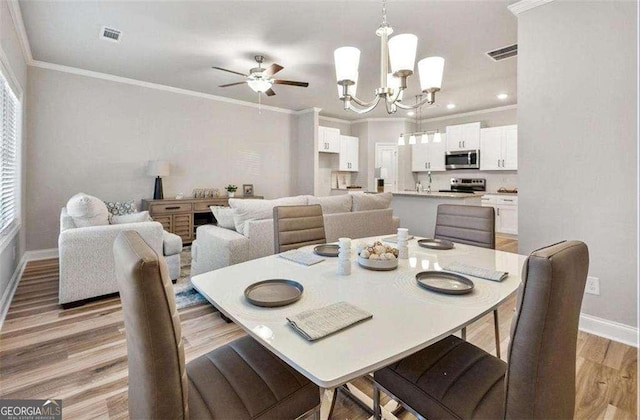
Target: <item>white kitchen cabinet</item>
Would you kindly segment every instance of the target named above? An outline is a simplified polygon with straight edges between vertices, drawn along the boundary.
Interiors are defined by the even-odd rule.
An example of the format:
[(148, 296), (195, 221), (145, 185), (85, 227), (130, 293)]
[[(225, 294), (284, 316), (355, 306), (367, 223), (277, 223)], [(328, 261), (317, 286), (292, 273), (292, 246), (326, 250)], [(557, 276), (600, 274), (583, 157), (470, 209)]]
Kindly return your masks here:
[(318, 151), (326, 153), (340, 153), (340, 130), (335, 128), (326, 127), (318, 126)]
[(476, 122), (474, 123), (462, 124), (458, 125), (448, 126), (446, 128), (447, 145), (446, 150), (450, 152), (454, 151), (477, 150), (480, 146), (480, 138), (481, 122)]
[(340, 136), (339, 163), (339, 171), (345, 171), (356, 172), (358, 171), (359, 149), (359, 141), (358, 137), (346, 136)]
[(517, 170), (517, 125), (504, 126), (481, 129), (480, 144), (480, 170)]
[(497, 233), (503, 233), (517, 235), (518, 231), (518, 200), (517, 196), (485, 195), (481, 199), (481, 205), (486, 206), (493, 207), (495, 212), (495, 229)]
[(413, 172), (425, 172), (430, 171), (434, 172), (439, 171), (445, 171), (445, 158), (446, 138), (446, 134), (441, 134), (441, 141), (436, 143), (431, 138), (429, 143), (418, 143), (412, 146), (412, 163), (411, 167)]

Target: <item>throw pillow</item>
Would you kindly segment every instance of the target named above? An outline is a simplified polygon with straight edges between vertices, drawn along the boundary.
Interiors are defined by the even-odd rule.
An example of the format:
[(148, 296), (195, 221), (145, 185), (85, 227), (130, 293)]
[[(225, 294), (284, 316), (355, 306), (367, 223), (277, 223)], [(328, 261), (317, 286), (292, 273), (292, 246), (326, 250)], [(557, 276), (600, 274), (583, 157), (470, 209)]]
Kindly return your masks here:
[(76, 227), (88, 227), (93, 226), (108, 225), (109, 223), (108, 217), (109, 213), (105, 204), (103, 201), (97, 198), (83, 193), (79, 193), (70, 198), (66, 205), (67, 213), (72, 217)]
[(209, 206), (217, 222), (217, 226), (228, 229), (235, 230), (235, 224), (233, 214), (233, 209), (229, 207), (219, 206)]
[(110, 214), (113, 215), (122, 215), (135, 213), (138, 211), (135, 202), (132, 200), (128, 201), (124, 201), (120, 202), (121, 201), (110, 202), (106, 201), (105, 203)]
[(288, 197), (272, 200), (248, 199), (229, 199), (229, 205), (233, 210), (234, 221), (237, 232), (245, 235), (245, 224), (249, 221), (256, 220), (273, 219), (273, 208), (277, 206), (298, 205), (307, 205), (307, 196), (296, 196), (294, 197)]
[(117, 224), (136, 223), (152, 221), (148, 211), (141, 211), (143, 212), (129, 213), (131, 214), (115, 215), (115, 214), (111, 216), (111, 224)]
[(320, 204), (322, 208), (323, 214), (343, 213), (347, 212), (351, 212), (352, 206), (352, 198), (351, 194), (345, 194), (341, 195), (321, 197), (309, 196), (308, 201), (308, 205)]
[(388, 192), (375, 194), (359, 192), (359, 193), (352, 193), (353, 201), (353, 211), (363, 211), (370, 210), (385, 209), (390, 208), (393, 196), (391, 192)]

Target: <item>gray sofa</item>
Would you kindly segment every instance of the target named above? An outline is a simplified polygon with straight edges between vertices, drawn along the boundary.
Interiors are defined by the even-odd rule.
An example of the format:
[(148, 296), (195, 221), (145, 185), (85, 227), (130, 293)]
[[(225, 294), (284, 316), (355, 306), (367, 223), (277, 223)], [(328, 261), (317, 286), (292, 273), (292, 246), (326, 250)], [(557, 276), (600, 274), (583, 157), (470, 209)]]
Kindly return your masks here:
[[(272, 217), (253, 219), (249, 216), (238, 222), (238, 213), (251, 213), (250, 206), (260, 206), (262, 210), (262, 217), (272, 213), (271, 209), (277, 205), (295, 205), (318, 204), (322, 205), (327, 242), (335, 242), (340, 237), (360, 238), (374, 236), (392, 234), (396, 232), (400, 222), (394, 215), (390, 207), (391, 195), (348, 194), (343, 196), (325, 197), (302, 196), (285, 198), (276, 200), (229, 200), (229, 204), (234, 210), (234, 218), (239, 228), (235, 230), (212, 225), (205, 225), (197, 228), (196, 239), (192, 245), (192, 259), (191, 274), (195, 275), (269, 255), (274, 254), (274, 230)], [(372, 207), (387, 207), (370, 209)]]
[(113, 245), (116, 237), (121, 231), (133, 230), (138, 232), (149, 246), (160, 255), (164, 255), (169, 269), (171, 279), (176, 280), (180, 273), (180, 253), (182, 249), (182, 241), (180, 237), (164, 231), (160, 223), (152, 221), (84, 227), (76, 227), (73, 217), (69, 216), (66, 207), (61, 210), (60, 221), (60, 234), (58, 239), (60, 272), (59, 287), (59, 303), (65, 305), (69, 303), (118, 292), (118, 287), (115, 276), (115, 266), (113, 252)]

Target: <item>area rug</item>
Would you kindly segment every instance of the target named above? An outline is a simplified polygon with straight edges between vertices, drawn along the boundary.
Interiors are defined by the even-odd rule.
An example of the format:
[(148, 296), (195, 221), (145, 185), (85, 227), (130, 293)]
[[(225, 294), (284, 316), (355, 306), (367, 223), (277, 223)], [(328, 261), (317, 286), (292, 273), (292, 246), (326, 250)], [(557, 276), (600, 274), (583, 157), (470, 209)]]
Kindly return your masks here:
[(185, 246), (180, 256), (181, 264), (180, 276), (177, 281), (173, 286), (175, 295), (176, 305), (178, 309), (181, 309), (207, 302), (207, 300), (198, 292), (193, 288), (190, 280), (191, 260), (191, 246)]

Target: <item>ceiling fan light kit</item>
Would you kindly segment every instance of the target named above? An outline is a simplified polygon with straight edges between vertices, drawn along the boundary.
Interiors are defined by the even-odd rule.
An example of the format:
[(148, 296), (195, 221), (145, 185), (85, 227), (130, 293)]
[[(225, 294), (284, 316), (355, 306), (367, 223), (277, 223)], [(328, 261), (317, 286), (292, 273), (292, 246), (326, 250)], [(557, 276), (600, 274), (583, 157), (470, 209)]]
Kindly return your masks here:
[[(375, 90), (376, 97), (371, 101), (365, 102), (356, 97), (355, 88), (349, 89), (357, 83), (360, 52), (358, 48), (348, 46), (339, 48), (334, 51), (334, 55), (337, 84), (341, 90), (338, 97), (343, 101), (344, 109), (349, 110), (362, 114), (373, 110), (383, 98), (387, 113), (392, 114), (396, 112), (397, 108), (406, 109), (415, 109), (425, 104), (435, 104), (435, 94), (441, 87), (445, 60), (441, 57), (429, 57), (419, 61), (418, 67), (421, 89), (425, 95), (425, 99), (414, 105), (407, 105), (402, 103), (402, 95), (407, 86), (407, 78), (413, 75), (417, 48), (417, 36), (410, 34), (401, 34), (389, 39), (393, 31), (386, 18), (386, 0), (382, 2), (382, 22), (375, 34), (380, 37), (380, 87)], [(389, 62), (392, 66), (389, 73)]]

